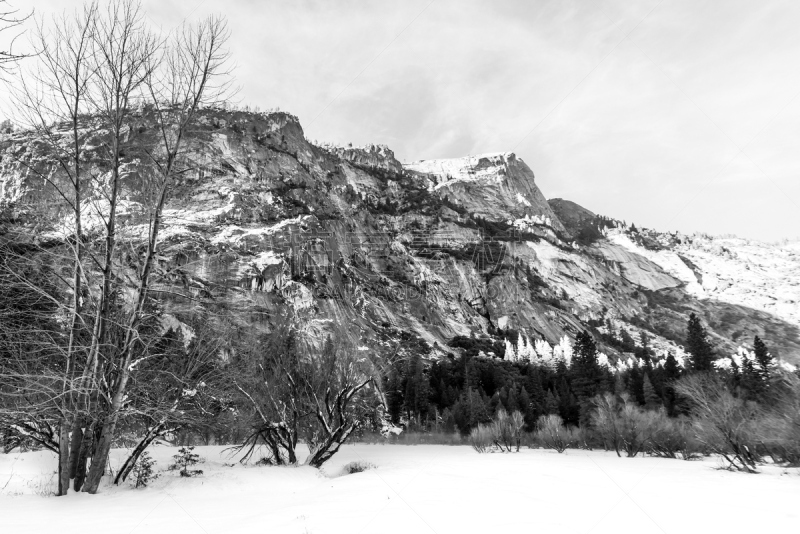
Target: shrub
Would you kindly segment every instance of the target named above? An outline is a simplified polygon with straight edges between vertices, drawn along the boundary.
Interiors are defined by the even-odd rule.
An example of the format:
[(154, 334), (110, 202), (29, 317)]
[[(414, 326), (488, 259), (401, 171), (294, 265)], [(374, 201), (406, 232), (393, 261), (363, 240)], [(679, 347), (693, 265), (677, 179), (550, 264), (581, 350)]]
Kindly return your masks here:
[(617, 416), (619, 421), (617, 428), (619, 428), (621, 444), (626, 453), (627, 457), (634, 457), (646, 447), (650, 441), (651, 435), (654, 429), (654, 422), (658, 415), (654, 412), (646, 412), (633, 403), (629, 399), (625, 398), (622, 406)]
[(591, 416), (591, 425), (601, 439), (606, 450), (614, 450), (620, 456), (621, 439), (618, 427), (618, 420), (616, 415), (618, 408), (618, 403), (616, 397), (610, 394), (606, 394), (602, 396), (595, 397), (594, 402), (595, 408)]
[(154, 472), (155, 461), (146, 450), (137, 460), (132, 470), (134, 477), (134, 488), (145, 487), (151, 482), (157, 479), (160, 475)]
[(174, 462), (169, 468), (171, 470), (179, 470), (180, 476), (185, 477), (191, 477), (203, 475), (203, 471), (198, 469), (190, 469), (190, 468), (203, 461), (200, 456), (193, 452), (195, 446), (190, 446), (188, 447), (181, 447), (178, 454), (174, 455), (173, 454)]
[(553, 449), (562, 454), (568, 448), (575, 445), (579, 440), (579, 434), (577, 429), (573, 427), (565, 427), (562, 417), (552, 414), (551, 415), (541, 416), (537, 423), (536, 441), (545, 448), (549, 449)]
[(649, 446), (653, 434), (662, 420), (658, 413), (641, 409), (626, 393), (618, 397), (607, 393), (602, 396), (595, 397), (593, 402), (595, 407), (591, 415), (591, 422), (593, 427), (600, 435), (607, 450), (612, 449), (621, 457), (620, 450), (625, 451), (627, 457), (635, 457)]
[(516, 447), (516, 451), (519, 452), (522, 440), (522, 435), (525, 424), (524, 415), (520, 411), (516, 410), (510, 415), (510, 423), (514, 441)]
[(770, 386), (769, 407), (756, 426), (765, 454), (770, 456), (774, 462), (792, 466), (800, 466), (800, 377), (790, 373), (775, 376)]
[(468, 440), (471, 446), (479, 453), (484, 453), (490, 451), (494, 442), (494, 436), (491, 428), (485, 425), (479, 425), (471, 430)]
[(494, 419), (489, 427), (493, 444), (502, 452), (510, 452), (515, 442), (515, 432), (511, 418), (504, 409), (499, 409)]
[(368, 462), (362, 461), (354, 461), (347, 464), (343, 467), (343, 474), (353, 474), (363, 472), (370, 469), (374, 469), (376, 466)]
[(495, 449), (501, 452), (511, 452), (514, 448), (519, 451), (522, 439), (522, 432), (524, 425), (524, 417), (520, 411), (514, 411), (510, 416), (504, 409), (500, 409), (492, 422), (488, 425), (481, 424), (472, 429), (468, 439), (473, 448), (481, 454)]
[(720, 455), (727, 461), (730, 468), (751, 473), (756, 472), (756, 465), (760, 460), (759, 447), (763, 423), (758, 422), (765, 417), (762, 409), (755, 403), (745, 401), (734, 396), (720, 377), (709, 373), (699, 373), (683, 377), (675, 383), (676, 392), (686, 398), (690, 403), (693, 416), (693, 426), (697, 440), (712, 452)]
[(685, 460), (695, 459), (701, 457), (701, 447), (692, 433), (692, 422), (686, 418), (672, 419), (668, 417), (664, 411), (660, 410), (654, 417), (653, 431), (650, 436), (650, 442), (646, 452), (652, 455), (664, 458), (681, 458)]

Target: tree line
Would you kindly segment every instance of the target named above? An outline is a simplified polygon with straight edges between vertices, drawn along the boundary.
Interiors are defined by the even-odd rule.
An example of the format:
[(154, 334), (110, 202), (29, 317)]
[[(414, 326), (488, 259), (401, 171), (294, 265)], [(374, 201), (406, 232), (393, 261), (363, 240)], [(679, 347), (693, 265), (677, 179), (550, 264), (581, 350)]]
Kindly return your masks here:
[(691, 440), (695, 447), (693, 453), (715, 453), (723, 455), (735, 469), (753, 471), (764, 457), (792, 464), (800, 462), (800, 420), (797, 409), (800, 398), (800, 376), (795, 368), (779, 364), (759, 337), (754, 337), (752, 350), (740, 349), (737, 355), (722, 357), (712, 344), (700, 319), (692, 313), (687, 321), (685, 347), (690, 358), (682, 365), (672, 353), (657, 364), (645, 336), (637, 346), (625, 331), (618, 337), (611, 331), (602, 335), (605, 341), (635, 349), (636, 357), (633, 365), (620, 368), (602, 365), (593, 335), (585, 331), (577, 334), (570, 363), (562, 358), (554, 365), (486, 357), (486, 353), (502, 354), (502, 344), (474, 338), (457, 338), (454, 344), (465, 349), (461, 355), (427, 364), (419, 355), (393, 364), (384, 378), (388, 413), (393, 423), (417, 431), (459, 432), (485, 451), (492, 428), (504, 427), (508, 415), (520, 414), (523, 428), (536, 443), (608, 448), (634, 455), (643, 450), (672, 457)]

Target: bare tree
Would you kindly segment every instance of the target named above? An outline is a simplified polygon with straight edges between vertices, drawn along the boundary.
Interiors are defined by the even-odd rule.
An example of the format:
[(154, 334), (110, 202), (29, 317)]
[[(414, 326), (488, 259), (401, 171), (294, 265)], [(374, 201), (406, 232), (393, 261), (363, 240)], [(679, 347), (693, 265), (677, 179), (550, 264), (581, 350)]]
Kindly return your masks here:
[[(70, 455), (69, 432), (75, 425), (69, 414), (74, 412), (74, 396), (71, 391), (71, 382), (79, 349), (77, 345), (84, 297), (82, 285), (84, 241), (82, 208), (84, 181), (82, 159), (82, 146), (85, 136), (81, 123), (86, 114), (90, 112), (88, 94), (93, 75), (91, 31), (96, 13), (96, 4), (87, 4), (81, 12), (53, 17), (46, 25), (43, 18), (38, 21), (32, 42), (38, 61), (29, 68), (20, 69), (13, 85), (12, 93), (19, 122), (33, 132), (37, 139), (46, 144), (50, 155), (61, 171), (57, 176), (47, 170), (40, 171), (34, 167), (27, 166), (43, 178), (52, 188), (71, 212), (72, 237), (64, 241), (72, 251), (72, 300), (69, 312), (69, 338), (64, 354), (65, 361), (61, 400), (61, 420), (59, 424), (59, 495), (66, 495), (69, 484), (69, 474), (76, 469), (68, 464), (77, 460), (76, 454)], [(66, 183), (59, 178), (66, 177)]]
[(734, 396), (720, 377), (710, 373), (696, 373), (683, 377), (675, 383), (676, 392), (686, 398), (691, 404), (695, 432), (698, 440), (710, 450), (724, 458), (732, 469), (754, 473), (760, 458), (758, 447), (760, 440), (758, 420), (764, 417), (762, 409), (756, 404)]
[(360, 351), (345, 328), (331, 332), (323, 346), (304, 337), (301, 319), (279, 325), (267, 341), (263, 349), (257, 347), (254, 354), (243, 354), (236, 370), (235, 383), (241, 396), (240, 403), (249, 408), (252, 432), (238, 450), (247, 450), (243, 459), (249, 458), (257, 444), (265, 444), (270, 452), (269, 461), (279, 464), (296, 462), (295, 448), (298, 440), (306, 442), (310, 452), (304, 463), (318, 468), (331, 458), (359, 427), (370, 421), (378, 421), (385, 412), (385, 400), (378, 387), (378, 367), (366, 351)]
[[(0, 33), (9, 31), (23, 24), (32, 14), (22, 15), (18, 11), (10, 6), (8, 0), (0, 0)], [(0, 50), (0, 72), (8, 73), (11, 67), (20, 60), (28, 56), (26, 54), (16, 52), (14, 48), (19, 33), (11, 38), (5, 50)]]
[(215, 332), (197, 335), (190, 341), (170, 329), (151, 347), (147, 349), (137, 364), (137, 370), (127, 389), (126, 416), (126, 428), (133, 431), (138, 440), (118, 471), (114, 483), (118, 484), (124, 481), (133, 469), (138, 459), (155, 440), (182, 430), (198, 432), (215, 428), (218, 417), (229, 405), (227, 391), (229, 387), (222, 372), (218, 354), (221, 343)]
[(379, 381), (375, 365), (366, 355), (359, 354), (358, 347), (342, 334), (329, 338), (323, 350), (316, 354), (312, 354), (306, 362), (306, 370), (302, 387), (305, 391), (316, 424), (309, 429), (305, 439), (310, 449), (306, 464), (319, 468), (335, 454), (357, 428), (384, 408), (378, 390)]
[[(164, 41), (148, 29), (138, 0), (112, 0), (102, 10), (93, 2), (76, 14), (39, 22), (34, 40), (39, 61), (20, 76), (15, 98), (32, 140), (47, 147), (45, 160), (21, 157), (14, 163), (27, 172), (40, 176), (68, 215), (60, 218), (60, 228), (67, 228), (61, 248), (47, 252), (71, 269), (71, 277), (61, 281), (71, 302), (59, 304), (58, 315), (68, 318), (68, 340), (50, 340), (62, 359), (41, 375), (55, 379), (60, 388), (49, 385), (47, 406), (55, 409), (60, 461), (59, 494), (65, 494), (71, 477), (76, 490), (97, 491), (126, 401), (129, 382), (139, 368), (139, 350), (147, 344), (144, 326), (153, 322), (150, 285), (154, 272), (158, 272), (157, 257), (164, 208), (173, 184), (190, 166), (185, 150), (186, 136), (199, 110), (222, 99), (228, 90), (225, 42), (229, 33), (223, 20), (212, 17), (192, 26), (185, 26)], [(141, 178), (139, 214), (122, 225), (119, 218), (120, 199), (132, 173)], [(158, 131), (156, 136), (136, 138), (134, 128), (136, 121), (146, 121)], [(125, 303), (117, 297), (132, 285), (133, 298)], [(44, 298), (61, 299), (28, 284)], [(16, 375), (31, 377), (20, 362)], [(48, 412), (47, 426), (52, 426), (53, 413)]]
[(235, 449), (245, 452), (240, 461), (247, 462), (257, 447), (262, 444), (267, 447), (268, 455), (264, 460), (275, 465), (295, 464), (297, 460), (295, 451), (301, 426), (309, 415), (298, 381), (302, 380), (299, 374), (300, 353), (295, 332), (290, 322), (285, 321), (278, 324), (261, 348), (251, 353), (245, 353), (231, 370), (233, 374), (231, 379), (240, 395), (241, 412), (250, 422), (251, 431), (242, 444)]
[(0, 436), (5, 450), (20, 446), (39, 446), (58, 452), (58, 429), (53, 423), (58, 420), (57, 415), (63, 377), (58, 364), (62, 362), (59, 347), (65, 341), (59, 334), (56, 318), (60, 309), (58, 290), (54, 285), (51, 266), (37, 259), (41, 248), (31, 244), (15, 244), (0, 239)]
[[(115, 216), (119, 186), (119, 150), (124, 120), (119, 111), (131, 105), (129, 90), (141, 83), (149, 94), (160, 133), (160, 147), (149, 154), (155, 169), (147, 229), (146, 251), (138, 269), (136, 294), (132, 310), (125, 325), (123, 342), (114, 348), (117, 375), (111, 390), (110, 402), (87, 480), (86, 492), (93, 493), (97, 491), (113, 441), (119, 414), (132, 368), (132, 350), (144, 315), (166, 199), (176, 176), (188, 169), (181, 157), (182, 144), (187, 130), (201, 107), (220, 98), (227, 86), (217, 81), (228, 74), (227, 67), (228, 54), (224, 47), (229, 35), (225, 22), (213, 17), (205, 20), (195, 27), (185, 26), (177, 33), (165, 50), (158, 47), (150, 35), (139, 28), (141, 18), (138, 5), (123, 1), (121, 20), (130, 22), (129, 29), (118, 30), (110, 24), (102, 25), (97, 33), (102, 57), (108, 58), (99, 69), (98, 78), (107, 82), (102, 92), (114, 134), (112, 189), (107, 227), (107, 254), (104, 273), (104, 291), (106, 307), (111, 284), (113, 248), (115, 244)], [(127, 49), (136, 51), (128, 61), (114, 55), (126, 49), (115, 44), (129, 37), (133, 46)]]

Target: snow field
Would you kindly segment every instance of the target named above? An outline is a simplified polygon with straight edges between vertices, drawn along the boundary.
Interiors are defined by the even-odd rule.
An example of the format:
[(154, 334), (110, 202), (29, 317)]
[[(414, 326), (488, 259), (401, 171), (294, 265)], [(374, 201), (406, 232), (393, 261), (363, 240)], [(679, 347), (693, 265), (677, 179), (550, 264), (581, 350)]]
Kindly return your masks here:
[[(198, 447), (194, 450), (206, 459), (203, 477), (191, 479), (179, 478), (175, 472), (166, 472), (146, 489), (133, 489), (129, 483), (119, 488), (104, 486), (100, 495), (71, 494), (65, 498), (37, 496), (54, 479), (55, 457), (47, 452), (0, 454), (0, 533), (76, 532), (197, 533), (264, 532), (275, 533), (488, 533), (512, 529), (517, 532), (599, 533), (792, 532), (800, 525), (800, 472), (767, 466), (756, 476), (719, 470), (720, 462), (714, 458), (690, 462), (653, 458), (619, 458), (612, 452), (570, 450), (560, 455), (553, 451), (524, 449), (518, 454), (478, 454), (467, 446), (346, 445), (320, 472), (308, 467), (227, 466), (236, 461), (221, 453), (225, 447)], [(151, 448), (159, 471), (165, 470), (177, 448), (163, 446)], [(342, 466), (353, 461), (366, 461), (378, 467), (361, 473), (342, 475)], [(123, 451), (115, 450), (112, 466), (120, 464)]]

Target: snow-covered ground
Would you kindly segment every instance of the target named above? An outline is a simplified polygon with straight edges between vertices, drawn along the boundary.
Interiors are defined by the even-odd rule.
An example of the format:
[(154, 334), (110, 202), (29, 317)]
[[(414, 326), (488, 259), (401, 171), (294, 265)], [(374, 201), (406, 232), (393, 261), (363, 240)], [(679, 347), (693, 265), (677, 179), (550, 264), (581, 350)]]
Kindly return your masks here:
[[(150, 488), (134, 490), (130, 485), (106, 489), (99, 495), (73, 494), (65, 498), (37, 496), (54, 479), (52, 455), (44, 452), (0, 455), (0, 533), (44, 532), (201, 533), (263, 532), (276, 533), (438, 533), (543, 532), (684, 533), (793, 532), (800, 523), (800, 472), (767, 466), (760, 475), (747, 475), (720, 470), (717, 459), (690, 462), (652, 458), (620, 458), (606, 452), (525, 450), (517, 454), (478, 454), (466, 446), (357, 445), (346, 446), (321, 472), (308, 467), (243, 467), (220, 453), (224, 447), (199, 447), (195, 450), (206, 459), (203, 477), (183, 480), (173, 472), (164, 473)], [(372, 462), (377, 468), (362, 473), (342, 475), (342, 466), (351, 461)], [(155, 447), (152, 453), (163, 470), (175, 448)]]

